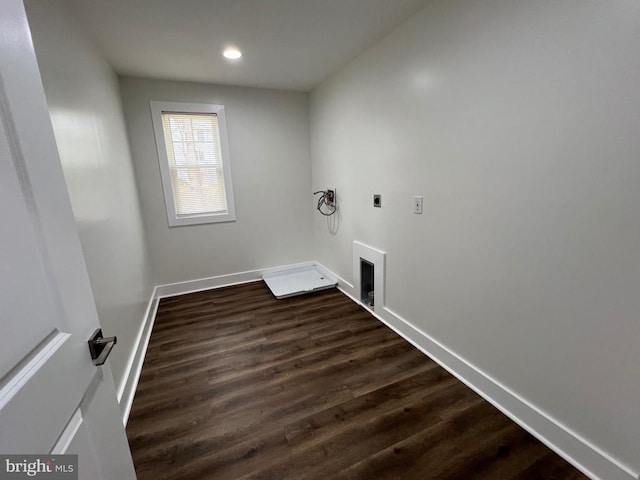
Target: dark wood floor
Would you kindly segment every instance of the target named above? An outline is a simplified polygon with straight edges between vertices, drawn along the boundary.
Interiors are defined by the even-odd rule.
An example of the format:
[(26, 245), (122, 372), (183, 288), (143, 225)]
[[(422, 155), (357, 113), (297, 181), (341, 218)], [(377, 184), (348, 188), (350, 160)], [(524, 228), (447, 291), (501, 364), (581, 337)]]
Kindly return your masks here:
[(276, 301), (262, 282), (165, 299), (160, 305), (127, 430), (139, 479), (279, 479), (498, 479), (581, 479), (585, 477), (432, 361), (336, 290)]

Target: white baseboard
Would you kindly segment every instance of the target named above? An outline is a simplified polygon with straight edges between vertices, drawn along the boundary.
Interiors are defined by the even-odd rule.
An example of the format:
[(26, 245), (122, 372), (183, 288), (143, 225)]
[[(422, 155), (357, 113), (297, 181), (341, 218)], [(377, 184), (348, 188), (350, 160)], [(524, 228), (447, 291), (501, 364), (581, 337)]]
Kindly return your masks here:
[(276, 267), (272, 267), (242, 272), (225, 275), (210, 277), (194, 280), (163, 285), (156, 286), (156, 293), (158, 298), (162, 298), (185, 294), (233, 285), (257, 281), (262, 279), (263, 274), (279, 272), (285, 270), (310, 266), (315, 265), (315, 262), (310, 261), (300, 263)]
[(122, 415), (122, 422), (126, 427), (138, 383), (156, 315), (159, 301), (156, 287), (153, 291), (145, 312), (144, 318), (139, 330), (130, 358), (125, 369), (125, 374), (121, 383), (118, 389), (118, 402), (120, 406)]
[[(420, 329), (385, 306), (380, 307), (376, 305), (375, 310), (370, 313), (439, 364), (453, 375), (472, 389), (562, 457), (591, 478), (598, 480), (639, 480), (638, 474), (609, 455), (508, 388), (488, 375)], [(338, 280), (338, 288), (356, 303), (366, 308), (359, 300), (355, 287), (330, 270), (316, 262), (317, 266), (321, 268)]]

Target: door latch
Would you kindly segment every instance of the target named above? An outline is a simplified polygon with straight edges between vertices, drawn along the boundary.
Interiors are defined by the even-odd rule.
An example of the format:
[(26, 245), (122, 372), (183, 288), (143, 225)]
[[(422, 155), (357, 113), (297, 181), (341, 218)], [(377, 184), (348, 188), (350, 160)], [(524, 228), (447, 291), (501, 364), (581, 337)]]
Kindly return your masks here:
[(117, 336), (104, 338), (101, 329), (97, 329), (91, 336), (88, 341), (90, 353), (95, 365), (98, 366), (103, 365), (117, 341)]

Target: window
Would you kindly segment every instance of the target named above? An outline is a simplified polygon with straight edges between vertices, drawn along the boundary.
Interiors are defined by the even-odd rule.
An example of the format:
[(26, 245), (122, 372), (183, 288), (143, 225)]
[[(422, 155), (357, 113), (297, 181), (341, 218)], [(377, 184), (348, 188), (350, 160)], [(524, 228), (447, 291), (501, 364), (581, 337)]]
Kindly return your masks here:
[(235, 221), (235, 212), (227, 140), (224, 107), (220, 105), (167, 102), (151, 102), (152, 117), (169, 226), (175, 226), (208, 223)]

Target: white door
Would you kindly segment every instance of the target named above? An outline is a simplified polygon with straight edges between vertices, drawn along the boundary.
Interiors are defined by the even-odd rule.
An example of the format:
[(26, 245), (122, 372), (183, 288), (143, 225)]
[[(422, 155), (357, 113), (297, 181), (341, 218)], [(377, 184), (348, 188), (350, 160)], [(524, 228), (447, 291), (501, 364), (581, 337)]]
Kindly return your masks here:
[(90, 356), (87, 341), (92, 332), (99, 327), (95, 306), (57, 151), (22, 0), (1, 0), (0, 5), (0, 454), (48, 454), (79, 453), (80, 479), (126, 480), (136, 478), (116, 399), (114, 384), (108, 362), (102, 367), (95, 366)]

